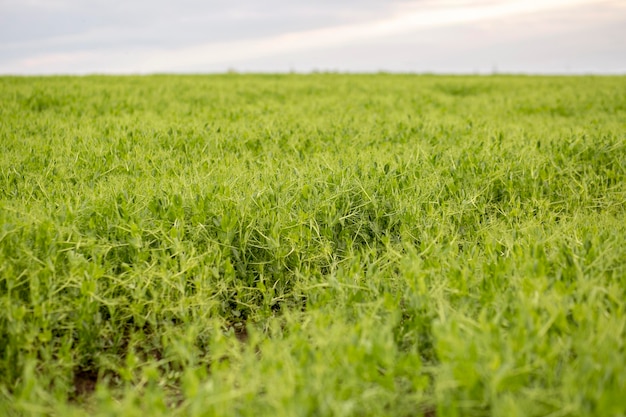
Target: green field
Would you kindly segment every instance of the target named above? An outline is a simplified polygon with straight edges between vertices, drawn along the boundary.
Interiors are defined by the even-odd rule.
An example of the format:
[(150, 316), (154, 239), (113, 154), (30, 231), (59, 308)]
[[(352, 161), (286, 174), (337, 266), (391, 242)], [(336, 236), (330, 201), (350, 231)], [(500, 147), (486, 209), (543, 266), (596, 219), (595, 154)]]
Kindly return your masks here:
[(626, 77), (576, 77), (361, 75), (232, 75), (205, 76), (85, 77), (0, 77), (0, 415), (249, 416), (625, 416), (626, 404)]

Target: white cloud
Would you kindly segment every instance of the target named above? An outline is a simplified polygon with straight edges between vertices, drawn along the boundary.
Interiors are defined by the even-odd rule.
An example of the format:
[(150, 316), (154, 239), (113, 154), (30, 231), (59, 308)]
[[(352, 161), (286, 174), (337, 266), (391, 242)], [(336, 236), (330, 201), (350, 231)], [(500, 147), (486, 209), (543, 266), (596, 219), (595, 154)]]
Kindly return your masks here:
[[(332, 2), (320, 6), (319, 21), (309, 22), (310, 29), (296, 30), (310, 3), (289, 2), (275, 27), (256, 27), (252, 24), (272, 16), (255, 7), (238, 10), (230, 8), (217, 8), (215, 14), (182, 12), (175, 14), (165, 2), (157, 2), (151, 12), (160, 18), (143, 20), (135, 25), (102, 25), (73, 33), (42, 40), (18, 41), (0, 46), (0, 73), (59, 73), (112, 72), (132, 73), (206, 71), (223, 70), (231, 66), (254, 69), (254, 62), (265, 62), (260, 68), (272, 71), (286, 70), (284, 64), (278, 64), (273, 70), (268, 63), (289, 61), (291, 58), (310, 63), (299, 69), (308, 70), (329, 66), (346, 70), (377, 69), (390, 69), (399, 67), (385, 49), (399, 51), (394, 46), (422, 45), (437, 28), (445, 28), (450, 34), (461, 28), (475, 28), (491, 35), (479, 37), (484, 51), (489, 51), (489, 44), (498, 45), (502, 39), (535, 40), (536, 46), (525, 44), (529, 48), (542, 48), (542, 36), (576, 31), (575, 25), (596, 25), (621, 19), (626, 22), (624, 1), (562, 0), (485, 0), (479, 1), (457, 0), (440, 1), (424, 0), (392, 2), (385, 10), (374, 7), (368, 2), (333, 6)], [(533, 33), (519, 35), (521, 30), (499, 26), (497, 31), (490, 31), (488, 27), (525, 16), (535, 17), (562, 12), (566, 18), (548, 23), (539, 18), (532, 26)], [(219, 28), (227, 28), (229, 23), (238, 27), (239, 39), (201, 42), (203, 38), (219, 38)], [(356, 64), (351, 68), (348, 56), (336, 60), (336, 66), (329, 59), (335, 52), (347, 48), (361, 53), (352, 57)], [(345, 11), (360, 4), (370, 5), (369, 11), (362, 11), (356, 20), (345, 20)], [(430, 41), (430, 47), (457, 51), (457, 46), (445, 40), (439, 42)], [(130, 21), (141, 9), (136, 2), (126, 8), (131, 15), (124, 18)], [(317, 55), (323, 63), (314, 67), (303, 55)], [(462, 71), (470, 71), (466, 57), (455, 64)], [(584, 47), (604, 50), (602, 45), (588, 44)], [(411, 70), (424, 70), (424, 62)], [(608, 70), (615, 72), (615, 61), (606, 61), (613, 62)], [(193, 32), (206, 26), (208, 32)], [(378, 56), (388, 56), (385, 65)], [(19, 56), (20, 51), (28, 51), (28, 56)], [(282, 0), (272, 0), (275, 8)], [(623, 47), (624, 43), (613, 45), (614, 49)], [(1, 54), (17, 56), (3, 59)], [(172, 27), (162, 24), (169, 19)], [(329, 17), (336, 13), (335, 22)], [(403, 54), (396, 52), (396, 60)], [(461, 44), (468, 39), (457, 39)], [(171, 33), (173, 41), (166, 40)], [(370, 52), (364, 52), (370, 44)], [(485, 62), (488, 68), (493, 62)]]
[(161, 51), (145, 58), (140, 67), (140, 71), (174, 71), (201, 64), (229, 63), (295, 51), (339, 46), (371, 40), (388, 36), (414, 32), (425, 28), (494, 19), (512, 15), (573, 6), (588, 3), (590, 0), (546, 0), (540, 1), (519, 0), (503, 2), (484, 2), (479, 5), (466, 1), (449, 2), (448, 7), (416, 8), (416, 4), (408, 4), (391, 17), (375, 21), (299, 32), (293, 32), (265, 38), (223, 43), (212, 43), (180, 49), (175, 51)]

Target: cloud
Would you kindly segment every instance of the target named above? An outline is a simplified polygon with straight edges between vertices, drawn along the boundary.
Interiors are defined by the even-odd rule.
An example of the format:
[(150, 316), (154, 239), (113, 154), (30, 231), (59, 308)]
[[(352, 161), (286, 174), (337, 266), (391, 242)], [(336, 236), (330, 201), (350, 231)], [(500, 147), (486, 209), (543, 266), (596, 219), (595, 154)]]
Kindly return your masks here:
[[(326, 50), (326, 57), (333, 56), (333, 51), (349, 49), (363, 51), (355, 60), (361, 62), (366, 58), (370, 60), (369, 68), (385, 69), (377, 57), (389, 54), (382, 49), (372, 49), (369, 54), (362, 50), (369, 45), (396, 50), (395, 45), (420, 44), (440, 27), (452, 34), (460, 28), (475, 28), (525, 16), (537, 16), (558, 12), (570, 17), (561, 21), (561, 28), (554, 28), (554, 23), (532, 26), (540, 49), (541, 37), (555, 31), (565, 32), (572, 31), (572, 16), (578, 16), (575, 24), (586, 26), (624, 16), (623, 2), (617, 1), (569, 0), (488, 0), (476, 1), (458, 0), (438, 1), (430, 0), (389, 2), (383, 9), (380, 2), (368, 1), (318, 2), (314, 10), (307, 1), (268, 0), (271, 4), (264, 9), (257, 3), (235, 2), (226, 7), (210, 2), (181, 1), (177, 10), (171, 9), (171, 3), (159, 0), (146, 7), (145, 3), (115, 1), (111, 2), (96, 2), (96, 9), (109, 6), (107, 18), (102, 22), (84, 27), (76, 26), (75, 32), (58, 34), (45, 39), (19, 39), (0, 46), (0, 72), (8, 73), (74, 73), (97, 72), (132, 73), (206, 71), (223, 70), (231, 66), (251, 67), (254, 62), (270, 62), (274, 56), (280, 62), (295, 56), (301, 63), (305, 54), (320, 56)], [(480, 42), (498, 44), (499, 40), (510, 37), (513, 31), (504, 27), (491, 39), (482, 37)], [(68, 12), (75, 3), (70, 0), (57, 2), (59, 9)], [(438, 45), (455, 51), (455, 46), (442, 41)], [(336, 62), (343, 68), (351, 70), (345, 59)], [(460, 60), (457, 68), (468, 68)], [(590, 15), (589, 10), (605, 11)], [(273, 70), (286, 69), (281, 64)], [(349, 13), (357, 8), (361, 13)], [(534, 34), (525, 34), (529, 40)], [(598, 45), (586, 45), (592, 49)]]
[(408, 4), (396, 11), (395, 15), (387, 18), (368, 22), (304, 31), (292, 32), (264, 38), (230, 42), (212, 43), (179, 49), (174, 51), (160, 51), (148, 57), (141, 63), (140, 71), (174, 71), (203, 64), (229, 63), (290, 52), (339, 46), (413, 32), (426, 28), (478, 21), (556, 8), (571, 7), (576, 4), (585, 4), (589, 1), (563, 0), (526, 1), (521, 0), (505, 2), (484, 2), (478, 5), (470, 2), (460, 2), (449, 3), (448, 7), (415, 8), (415, 4)]

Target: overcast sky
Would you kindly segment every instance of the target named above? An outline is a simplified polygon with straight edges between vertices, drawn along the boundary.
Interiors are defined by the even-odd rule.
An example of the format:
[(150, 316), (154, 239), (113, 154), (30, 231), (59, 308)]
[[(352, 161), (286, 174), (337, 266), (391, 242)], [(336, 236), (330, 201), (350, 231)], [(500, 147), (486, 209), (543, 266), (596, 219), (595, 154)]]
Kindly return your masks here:
[(493, 72), (536, 73), (626, 73), (626, 0), (326, 0), (316, 1), (294, 0), (232, 0), (228, 1), (174, 0), (0, 0), (0, 74), (83, 74), (94, 73), (223, 72), (231, 69), (244, 72), (332, 71), (351, 72), (391, 71), (401, 72), (489, 73)]

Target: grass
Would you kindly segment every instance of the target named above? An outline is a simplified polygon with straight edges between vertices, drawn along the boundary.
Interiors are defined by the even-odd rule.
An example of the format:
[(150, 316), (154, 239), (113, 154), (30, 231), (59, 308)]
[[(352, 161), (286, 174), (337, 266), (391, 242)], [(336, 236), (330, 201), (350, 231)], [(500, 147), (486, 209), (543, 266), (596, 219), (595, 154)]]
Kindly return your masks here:
[(273, 76), (268, 75), (0, 78), (0, 415), (367, 416), (623, 416), (626, 381), (626, 77), (468, 77), (322, 74)]

